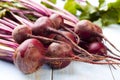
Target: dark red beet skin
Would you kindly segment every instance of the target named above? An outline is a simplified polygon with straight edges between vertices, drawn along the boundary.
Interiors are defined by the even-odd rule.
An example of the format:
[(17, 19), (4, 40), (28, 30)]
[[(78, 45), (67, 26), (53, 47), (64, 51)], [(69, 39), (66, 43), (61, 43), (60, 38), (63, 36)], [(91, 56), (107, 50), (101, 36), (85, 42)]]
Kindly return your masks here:
[(90, 45), (88, 47), (88, 52), (90, 52), (92, 54), (97, 54), (102, 56), (107, 55), (107, 50), (104, 44), (100, 42), (92, 42), (94, 43), (90, 43)]
[(103, 38), (99, 37), (97, 33), (103, 34), (102, 33), (102, 29), (88, 20), (82, 20), (77, 23), (75, 28), (74, 29), (75, 33), (78, 34), (81, 39), (88, 42), (101, 41), (102, 39)]
[(91, 22), (87, 20), (82, 20), (77, 23), (75, 28), (74, 29), (75, 33), (77, 33), (81, 39), (86, 39), (90, 37), (91, 37), (91, 31), (89, 30), (93, 30), (93, 26)]
[(47, 17), (40, 17), (40, 18), (36, 20), (33, 27), (32, 28), (33, 35), (35, 35), (46, 36), (46, 37), (50, 35), (51, 32), (48, 32), (50, 31), (46, 29), (49, 27), (54, 27), (51, 20)]
[(88, 50), (88, 45), (89, 43), (82, 41), (78, 44), (78, 45), (83, 48), (83, 49)]
[(67, 67), (70, 63), (70, 61), (62, 61), (57, 60), (53, 61), (49, 62), (51, 63), (46, 63), (53, 69), (61, 69)]
[(12, 32), (13, 39), (18, 43), (20, 44), (21, 43), (25, 40), (28, 39), (27, 34), (32, 34), (32, 32), (31, 28), (25, 25), (18, 25), (18, 27), (17, 25), (15, 29), (14, 27), (14, 30)]
[(48, 18), (50, 18), (53, 24), (56, 28), (57, 29), (59, 29), (61, 26), (62, 24), (63, 26), (64, 22), (63, 17), (58, 14), (53, 14)]
[(24, 73), (28, 73), (26, 74), (30, 73), (35, 72), (38, 68), (44, 64), (41, 60), (40, 62), (40, 58), (42, 61), (43, 56), (41, 55), (45, 53), (44, 46), (43, 47), (42, 43), (35, 39), (28, 39), (26, 40), (16, 49), (13, 60), (14, 60), (14, 64)]
[[(67, 43), (61, 43), (63, 44), (59, 43), (51, 43), (51, 44), (48, 48), (46, 55), (50, 57), (54, 57), (52, 58), (56, 57), (60, 58), (58, 57), (65, 58), (70, 57), (71, 54), (73, 54), (72, 50), (70, 45), (67, 45)], [(66, 61), (54, 60), (55, 61), (48, 62), (48, 64), (51, 68), (56, 69), (60, 69), (65, 67), (69, 65), (70, 63), (70, 61)]]

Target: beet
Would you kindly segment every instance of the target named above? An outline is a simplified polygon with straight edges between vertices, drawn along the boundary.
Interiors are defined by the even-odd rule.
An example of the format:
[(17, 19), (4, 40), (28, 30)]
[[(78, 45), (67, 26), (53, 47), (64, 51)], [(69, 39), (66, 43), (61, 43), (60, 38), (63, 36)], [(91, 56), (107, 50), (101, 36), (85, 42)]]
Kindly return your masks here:
[(42, 61), (39, 60), (42, 59), (43, 56), (41, 55), (46, 53), (45, 52), (44, 47), (42, 43), (35, 39), (28, 39), (26, 40), (17, 48), (15, 52), (14, 56), (13, 60), (14, 58), (14, 64), (24, 73), (28, 73), (26, 74), (31, 73), (35, 71), (41, 66), (44, 64)]
[(107, 55), (107, 51), (106, 47), (103, 43), (99, 42), (92, 42), (94, 43), (90, 43), (88, 47), (88, 52), (90, 52), (92, 54), (103, 55), (101, 56)]
[(43, 16), (45, 17), (41, 17), (36, 20), (33, 27), (32, 28), (33, 35), (38, 35), (47, 37), (51, 32), (49, 31), (48, 27), (54, 27), (51, 20), (47, 17)]
[(90, 42), (96, 42), (94, 41), (100, 42), (104, 39), (106, 41), (115, 49), (119, 52), (120, 52), (120, 50), (115, 47), (109, 40), (110, 39), (108, 39), (103, 35), (102, 30), (99, 26), (95, 24), (88, 20), (82, 20), (77, 23), (75, 28), (74, 29), (75, 33), (79, 35), (79, 36), (83, 41)]
[(56, 29), (58, 29), (64, 24), (64, 20), (63, 17), (58, 14), (53, 14), (48, 18), (50, 18), (54, 26), (56, 26)]
[(28, 39), (27, 34), (32, 34), (32, 32), (31, 28), (27, 27), (29, 26), (23, 25), (19, 25), (15, 28), (14, 29), (12, 32), (13, 39), (18, 43), (20, 44), (21, 43), (25, 40)]
[[(77, 23), (75, 28), (74, 29), (75, 33), (78, 34), (81, 39), (88, 42), (92, 42), (97, 41), (96, 35), (92, 32), (95, 32), (102, 33), (102, 31), (98, 26), (93, 24), (93, 23), (88, 20), (82, 20)], [(101, 38), (100, 36), (98, 40), (102, 41), (101, 40)], [(96, 27), (95, 28), (95, 26), (96, 26)]]
[[(72, 55), (73, 53), (71, 46), (66, 43), (51, 43), (49, 47), (48, 48), (46, 55), (50, 57), (54, 57), (52, 58), (56, 57), (60, 57), (63, 58), (70, 57), (71, 53)], [(51, 62), (48, 62), (48, 64), (51, 68), (56, 69), (60, 69), (65, 67), (69, 65), (70, 63), (70, 61), (63, 61), (55, 60)]]

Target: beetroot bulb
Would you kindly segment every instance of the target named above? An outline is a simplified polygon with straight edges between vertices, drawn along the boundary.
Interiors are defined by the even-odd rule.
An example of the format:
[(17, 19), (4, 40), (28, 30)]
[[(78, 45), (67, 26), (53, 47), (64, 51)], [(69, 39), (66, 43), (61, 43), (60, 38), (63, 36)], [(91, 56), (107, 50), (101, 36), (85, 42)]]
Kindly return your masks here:
[(29, 38), (27, 37), (26, 32), (28, 34), (32, 34), (32, 31), (28, 26), (24, 25), (19, 25), (15, 28), (14, 29), (12, 32), (13, 39), (18, 43), (20, 44), (21, 43), (25, 40)]
[(88, 20), (82, 20), (77, 23), (75, 28), (74, 29), (75, 33), (78, 34), (81, 39), (82, 40), (86, 42), (93, 42), (98, 41), (99, 42), (103, 41), (103, 39), (108, 42), (111, 46), (119, 52), (120, 52), (120, 50), (117, 49), (108, 39), (104, 36), (101, 28), (95, 24)]
[[(93, 26), (93, 23), (88, 20), (82, 20), (77, 23), (75, 28), (74, 29), (75, 33), (78, 34), (79, 37), (84, 41), (90, 42), (93, 41), (97, 41), (96, 39), (96, 35), (95, 37), (93, 32), (103, 33), (101, 32), (103, 31), (99, 28), (98, 27), (96, 28), (94, 24)], [(101, 39), (102, 41), (101, 36), (99, 40), (101, 41)], [(96, 40), (91, 40), (92, 38)]]
[(103, 55), (103, 56), (107, 54), (107, 50), (104, 44), (100, 42), (92, 42), (94, 43), (90, 43), (88, 47), (88, 51), (92, 54), (94, 54)]
[[(54, 43), (54, 42), (50, 44), (47, 50), (47, 51), (46, 55), (52, 57), (63, 57), (61, 58), (69, 57), (71, 53), (72, 55), (73, 53), (71, 46), (66, 44), (67, 43)], [(70, 63), (72, 61), (65, 61), (53, 60), (55, 61), (48, 62), (48, 65), (53, 69), (61, 69), (67, 67)]]
[[(88, 45), (88, 49), (86, 50), (92, 54), (98, 55), (99, 57), (99, 55), (102, 56), (106, 56), (107, 54), (107, 49), (105, 45), (101, 42), (93, 42), (89, 44)], [(100, 58), (98, 57), (97, 61), (102, 60), (104, 60), (104, 58)]]
[[(110, 58), (114, 60), (118, 60), (119, 61), (120, 60), (119, 57), (112, 56), (108, 54), (107, 50), (108, 50), (106, 46), (101, 42), (93, 42), (89, 44), (88, 47), (87, 51), (91, 53), (92, 54), (94, 54), (99, 57), (98, 58), (97, 60), (105, 60), (103, 59), (106, 58)], [(103, 55), (104, 57), (104, 58), (101, 58)], [(117, 55), (116, 54), (116, 56), (117, 56)]]
[(64, 24), (64, 20), (63, 17), (57, 14), (54, 14), (50, 15), (49, 19), (51, 20), (53, 25), (57, 27), (58, 30), (61, 26), (62, 25)]
[(37, 40), (35, 39), (28, 39), (24, 41), (16, 50), (14, 54), (13, 60), (14, 58), (14, 63), (22, 72), (27, 74), (30, 73), (34, 72), (35, 71), (41, 66), (44, 64), (41, 60), (40, 62), (40, 58), (42, 57), (42, 54), (45, 54), (45, 50), (43, 44)]

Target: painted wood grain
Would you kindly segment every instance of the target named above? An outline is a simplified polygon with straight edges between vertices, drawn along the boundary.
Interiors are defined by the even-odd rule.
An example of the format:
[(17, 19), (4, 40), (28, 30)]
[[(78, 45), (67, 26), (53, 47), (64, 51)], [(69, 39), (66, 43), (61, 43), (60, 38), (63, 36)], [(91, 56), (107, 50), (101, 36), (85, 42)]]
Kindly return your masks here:
[[(69, 66), (63, 69), (59, 70), (54, 70), (53, 72), (54, 76), (53, 74), (53, 80), (114, 80), (111, 73), (110, 69), (108, 65), (96, 65), (84, 63), (76, 62), (72, 62)], [(119, 80), (120, 78), (120, 71), (118, 70), (116, 70), (112, 68), (112, 71), (115, 78), (115, 80)]]
[(27, 75), (23, 74), (20, 70), (19, 72), (19, 68), (18, 70), (14, 65), (7, 62), (5, 62), (0, 60), (0, 80), (51, 80), (51, 74), (52, 70), (50, 69), (49, 68), (49, 67), (45, 65), (37, 71), (31, 74)]

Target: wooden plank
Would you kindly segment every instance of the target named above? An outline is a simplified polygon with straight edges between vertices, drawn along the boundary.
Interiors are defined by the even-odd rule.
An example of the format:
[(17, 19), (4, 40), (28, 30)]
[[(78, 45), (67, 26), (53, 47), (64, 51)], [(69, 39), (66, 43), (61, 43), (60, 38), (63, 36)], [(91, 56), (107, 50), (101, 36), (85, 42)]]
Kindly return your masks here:
[(51, 80), (52, 71), (53, 70), (48, 67), (49, 66), (44, 65), (44, 66), (39, 69), (39, 70), (34, 73), (27, 76), (28, 78), (28, 80)]
[[(72, 62), (69, 66), (63, 69), (59, 70), (54, 70), (53, 73), (53, 80), (97, 80), (95, 79), (100, 80), (113, 80), (113, 78), (109, 68), (107, 64), (106, 66), (104, 65), (96, 65), (83, 63), (77, 62)], [(118, 70), (114, 71), (113, 72), (113, 73), (116, 79), (114, 80), (119, 80), (120, 78), (120, 71), (116, 71)]]
[(24, 74), (15, 67), (14, 65), (0, 60), (0, 80), (51, 80), (51, 69), (50, 69), (46, 66), (45, 65), (37, 71), (32, 74), (26, 75)]

